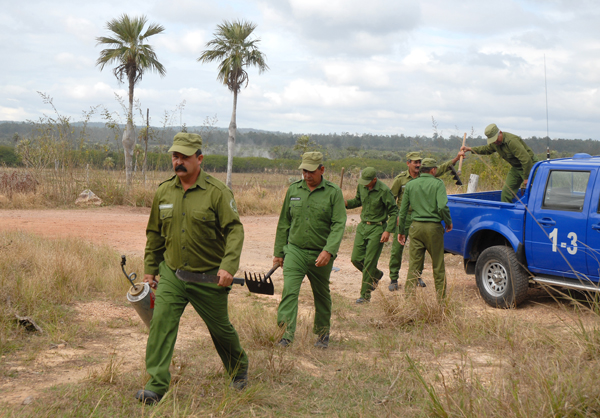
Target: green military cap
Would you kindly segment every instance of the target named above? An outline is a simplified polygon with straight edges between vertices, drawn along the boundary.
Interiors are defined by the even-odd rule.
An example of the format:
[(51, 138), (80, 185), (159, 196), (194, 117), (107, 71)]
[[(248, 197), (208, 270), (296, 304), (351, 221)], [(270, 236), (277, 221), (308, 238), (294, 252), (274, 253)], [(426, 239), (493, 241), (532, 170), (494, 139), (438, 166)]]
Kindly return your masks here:
[(196, 154), (197, 150), (201, 149), (202, 143), (202, 139), (199, 134), (180, 132), (175, 135), (172, 146), (167, 152), (178, 152), (184, 155), (189, 156)]
[(498, 139), (499, 131), (499, 129), (496, 124), (489, 124), (485, 129), (485, 134), (487, 138), (487, 143), (488, 145), (494, 142)]
[(426, 158), (422, 160), (421, 167), (424, 168), (433, 168), (438, 167), (437, 161), (435, 159), (431, 158)]
[(307, 152), (302, 155), (302, 162), (298, 169), (303, 169), (309, 171), (314, 171), (322, 164), (323, 160), (323, 154), (320, 152)]
[(409, 160), (411, 161), (422, 160), (422, 156), (421, 156), (420, 152), (408, 152), (406, 155), (406, 160), (409, 161)]
[(363, 170), (361, 176), (358, 180), (358, 184), (365, 186), (371, 182), (376, 176), (376, 169), (372, 167), (368, 167), (364, 169)]

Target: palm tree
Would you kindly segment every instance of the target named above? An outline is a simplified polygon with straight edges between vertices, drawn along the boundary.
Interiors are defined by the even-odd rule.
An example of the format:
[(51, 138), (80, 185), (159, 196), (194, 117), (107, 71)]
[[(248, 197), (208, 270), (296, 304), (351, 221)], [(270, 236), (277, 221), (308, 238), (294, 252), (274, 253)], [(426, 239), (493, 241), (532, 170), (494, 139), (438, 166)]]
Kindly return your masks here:
[(144, 33), (142, 33), (147, 22), (146, 16), (132, 18), (125, 14), (118, 18), (110, 20), (106, 25), (107, 29), (113, 33), (108, 37), (96, 37), (97, 45), (109, 46), (102, 50), (96, 64), (102, 71), (105, 65), (113, 63), (117, 65), (112, 71), (120, 83), (127, 79), (129, 86), (129, 104), (126, 128), (124, 132), (122, 141), (124, 149), (127, 185), (131, 185), (133, 152), (135, 141), (133, 117), (134, 85), (141, 80), (146, 71), (157, 72), (162, 78), (166, 73), (166, 68), (158, 61), (152, 46), (146, 43), (146, 39), (164, 31), (164, 27), (154, 23), (150, 24)]
[(257, 47), (260, 39), (249, 39), (256, 26), (253, 22), (239, 21), (226, 21), (218, 25), (213, 39), (206, 44), (207, 48), (196, 61), (205, 63), (219, 61), (217, 79), (227, 86), (229, 90), (233, 92), (233, 108), (231, 120), (229, 126), (227, 174), (226, 184), (230, 189), (234, 147), (236, 138), (236, 118), (237, 96), (242, 86), (246, 87), (249, 79), (245, 67), (250, 66), (258, 67), (260, 73), (270, 69), (266, 63), (266, 57)]

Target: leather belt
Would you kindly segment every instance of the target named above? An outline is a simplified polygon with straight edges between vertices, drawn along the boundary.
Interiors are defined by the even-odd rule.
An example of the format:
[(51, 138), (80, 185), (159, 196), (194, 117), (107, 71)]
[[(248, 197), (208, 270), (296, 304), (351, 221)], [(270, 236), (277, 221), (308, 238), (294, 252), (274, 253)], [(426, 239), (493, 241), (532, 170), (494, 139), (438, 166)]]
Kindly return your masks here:
[(366, 221), (363, 223), (366, 223), (368, 225), (382, 225), (385, 223), (383, 222), (372, 222)]

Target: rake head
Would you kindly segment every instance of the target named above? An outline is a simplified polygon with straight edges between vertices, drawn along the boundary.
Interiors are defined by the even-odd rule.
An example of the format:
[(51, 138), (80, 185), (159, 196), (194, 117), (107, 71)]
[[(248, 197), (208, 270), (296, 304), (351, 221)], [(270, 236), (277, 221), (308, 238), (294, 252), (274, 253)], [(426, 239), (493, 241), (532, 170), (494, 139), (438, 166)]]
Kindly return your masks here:
[(245, 282), (250, 292), (259, 294), (274, 295), (274, 286), (271, 278), (270, 277), (272, 274), (279, 266), (274, 266), (266, 275), (244, 272)]
[(458, 186), (462, 186), (463, 184), (458, 174), (453, 165), (450, 165), (450, 170), (456, 183), (454, 183)]

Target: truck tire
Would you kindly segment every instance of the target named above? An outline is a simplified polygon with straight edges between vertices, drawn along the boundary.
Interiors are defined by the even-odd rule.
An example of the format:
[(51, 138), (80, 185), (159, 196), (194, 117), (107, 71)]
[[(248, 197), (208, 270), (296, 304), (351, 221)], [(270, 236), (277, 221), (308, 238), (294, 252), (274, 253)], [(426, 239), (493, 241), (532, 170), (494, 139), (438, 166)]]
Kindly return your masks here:
[(526, 299), (529, 279), (526, 271), (517, 260), (516, 255), (511, 247), (503, 246), (502, 245), (490, 247), (483, 251), (476, 262), (475, 271), (476, 281), (480, 294), (486, 303), (493, 307), (500, 308), (511, 308), (515, 307)]

